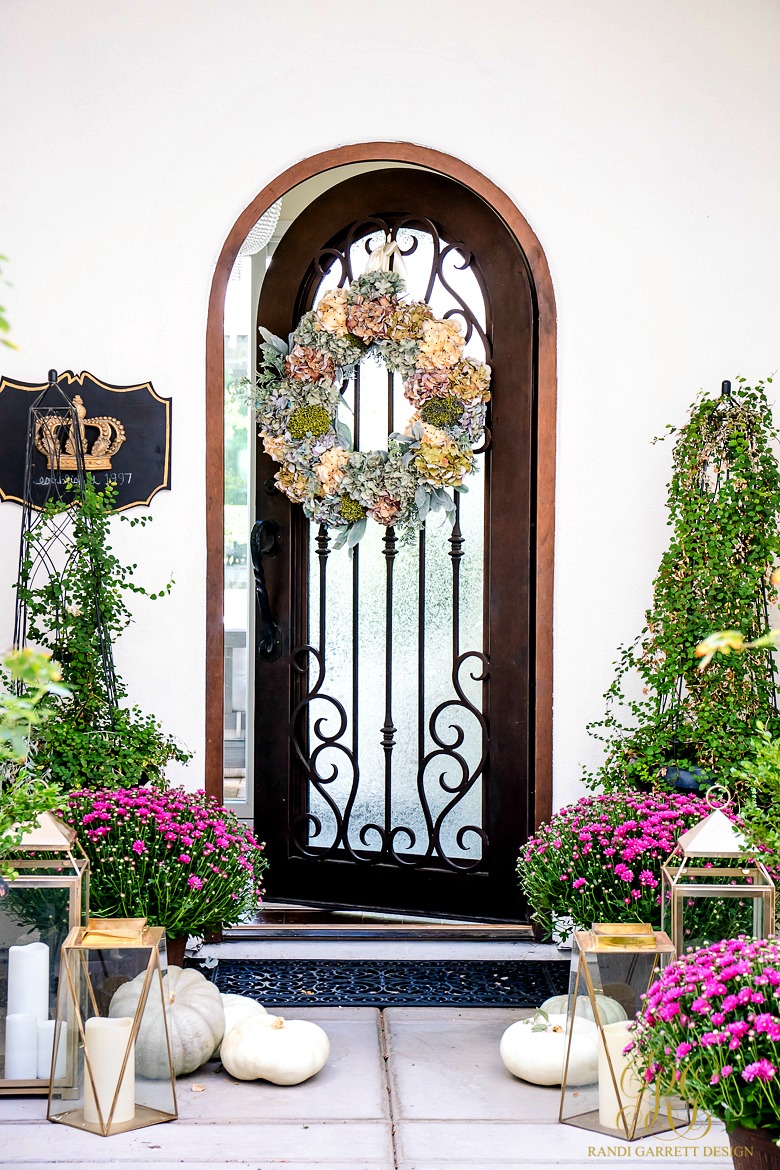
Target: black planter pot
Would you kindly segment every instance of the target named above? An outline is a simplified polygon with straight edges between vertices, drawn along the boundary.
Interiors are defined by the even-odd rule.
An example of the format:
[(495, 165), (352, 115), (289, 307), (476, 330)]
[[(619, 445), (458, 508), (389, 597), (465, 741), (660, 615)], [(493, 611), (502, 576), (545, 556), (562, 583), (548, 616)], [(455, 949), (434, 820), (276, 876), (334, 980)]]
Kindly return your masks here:
[(713, 778), (700, 767), (694, 766), (687, 768), (681, 768), (675, 765), (669, 765), (661, 769), (661, 778), (677, 792), (689, 792), (697, 794), (706, 790), (713, 782)]

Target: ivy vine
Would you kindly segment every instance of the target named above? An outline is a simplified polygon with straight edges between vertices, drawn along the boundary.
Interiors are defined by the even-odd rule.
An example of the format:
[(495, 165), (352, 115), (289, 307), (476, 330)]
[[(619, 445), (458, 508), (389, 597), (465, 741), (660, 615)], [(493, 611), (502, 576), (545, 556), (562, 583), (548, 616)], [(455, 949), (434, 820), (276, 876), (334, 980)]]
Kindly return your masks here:
[(672, 537), (653, 584), (653, 599), (643, 630), (632, 645), (620, 647), (614, 680), (605, 695), (605, 718), (589, 725), (588, 731), (606, 745), (604, 762), (596, 772), (585, 775), (589, 786), (611, 790), (663, 784), (665, 766), (697, 767), (725, 781), (730, 768), (750, 753), (757, 722), (776, 734), (779, 730), (774, 657), (768, 650), (755, 654), (720, 656), (701, 672), (695, 648), (713, 630), (729, 627), (755, 639), (767, 626), (770, 605), (778, 600), (771, 574), (780, 557), (780, 469), (772, 447), (778, 437), (763, 380), (752, 388), (740, 377), (736, 394), (697, 399), (683, 428), (667, 427), (667, 437), (675, 435), (672, 476), (668, 488), (668, 511)]

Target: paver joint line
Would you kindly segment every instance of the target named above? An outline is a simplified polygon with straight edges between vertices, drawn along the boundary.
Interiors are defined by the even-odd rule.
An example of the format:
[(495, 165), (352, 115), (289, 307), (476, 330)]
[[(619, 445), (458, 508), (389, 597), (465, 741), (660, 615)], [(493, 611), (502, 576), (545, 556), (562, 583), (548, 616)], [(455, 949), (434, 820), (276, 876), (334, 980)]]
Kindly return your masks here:
[(390, 1056), (389, 1038), (385, 1026), (384, 1010), (380, 1010), (378, 1016), (378, 1024), (380, 1049), (384, 1063), (385, 1084), (388, 1100), (391, 1144), (394, 1170), (398, 1170), (398, 1153), (397, 1148), (395, 1119), (393, 1111), (393, 1098), (389, 1066)]

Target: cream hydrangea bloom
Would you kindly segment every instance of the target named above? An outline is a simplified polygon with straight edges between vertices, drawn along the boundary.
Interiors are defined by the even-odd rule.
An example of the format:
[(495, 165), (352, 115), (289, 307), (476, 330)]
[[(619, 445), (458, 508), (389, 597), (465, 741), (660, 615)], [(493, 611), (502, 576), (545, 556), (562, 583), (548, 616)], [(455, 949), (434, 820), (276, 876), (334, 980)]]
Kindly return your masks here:
[(343, 336), (348, 333), (347, 324), (347, 290), (343, 288), (331, 290), (323, 295), (315, 309), (315, 313), (318, 321), (324, 330), (338, 336)]
[(419, 356), (417, 360), (417, 368), (422, 369), (442, 369), (454, 367), (462, 358), (465, 344), (460, 321), (455, 319), (440, 320), (435, 318), (423, 322)]
[(285, 466), (278, 471), (275, 476), (277, 487), (294, 502), (302, 503), (306, 499), (309, 482), (307, 476), (296, 470)]
[(283, 436), (273, 436), (265, 432), (261, 431), (261, 435), (263, 442), (265, 452), (272, 458), (280, 463), (284, 461), (286, 452), (286, 444)]
[(331, 496), (336, 494), (341, 480), (344, 474), (344, 468), (349, 459), (349, 452), (342, 447), (334, 446), (324, 452), (319, 461), (314, 465), (313, 470), (320, 481), (326, 495)]

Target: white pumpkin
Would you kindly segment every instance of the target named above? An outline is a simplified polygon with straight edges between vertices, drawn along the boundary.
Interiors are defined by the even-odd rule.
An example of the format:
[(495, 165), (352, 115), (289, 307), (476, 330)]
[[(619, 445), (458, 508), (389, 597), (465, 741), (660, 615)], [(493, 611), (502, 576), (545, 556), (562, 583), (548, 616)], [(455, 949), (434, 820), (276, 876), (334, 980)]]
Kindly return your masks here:
[[(219, 990), (198, 971), (169, 966), (163, 978), (164, 991), (168, 998), (167, 1022), (173, 1067), (176, 1075), (182, 1075), (193, 1071), (209, 1060), (222, 1039), (225, 1026), (225, 1015)], [(152, 984), (136, 1042), (136, 1069), (139, 1075), (148, 1079), (163, 1079), (167, 1074), (168, 1065), (164, 1025), (159, 990)], [(147, 972), (143, 973), (120, 987), (111, 999), (109, 1016), (134, 1016)]]
[[(625, 1010), (618, 1001), (602, 994), (596, 993), (595, 997), (600, 1021), (604, 1025), (625, 1020), (628, 1018)], [(550, 1014), (567, 1014), (569, 998), (567, 995), (549, 997), (541, 1006), (540, 1010)], [(588, 995), (578, 995), (574, 1014), (595, 1023), (593, 1008)]]
[[(253, 1015), (267, 1015), (266, 1009), (259, 1003), (250, 997), (229, 993), (221, 993), (222, 1004), (225, 1015), (224, 1035), (226, 1036), (234, 1026), (243, 1020)], [(218, 1056), (220, 1052), (220, 1044), (213, 1055)]]
[(293, 1085), (301, 1083), (316, 1074), (325, 1065), (330, 1053), (329, 1039), (323, 1029), (310, 1021), (286, 1020), (282, 1017), (254, 1014), (235, 1025), (225, 1037), (221, 1050), (221, 1060), (226, 1070), (239, 1080), (266, 1080), (278, 1085)]
[[(513, 1023), (504, 1033), (500, 1043), (500, 1055), (505, 1066), (516, 1077), (537, 1085), (561, 1085), (569, 1038), (565, 1015), (550, 1015), (547, 1023), (540, 1015)], [(567, 1084), (582, 1085), (595, 1083), (598, 1075), (598, 1030), (595, 1024), (580, 1017), (575, 1017), (567, 1075)]]

